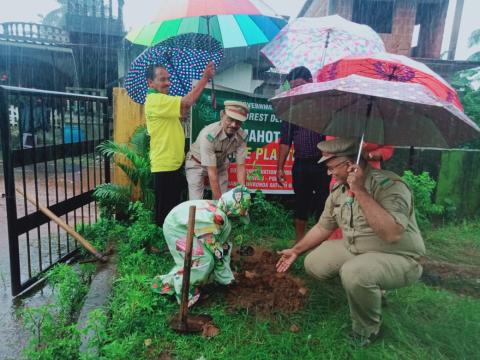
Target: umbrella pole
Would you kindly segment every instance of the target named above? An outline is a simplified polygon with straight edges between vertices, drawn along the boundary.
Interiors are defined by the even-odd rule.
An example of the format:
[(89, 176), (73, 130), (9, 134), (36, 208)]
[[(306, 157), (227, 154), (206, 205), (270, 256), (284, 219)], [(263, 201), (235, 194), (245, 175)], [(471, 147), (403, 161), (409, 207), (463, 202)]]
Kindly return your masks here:
[(373, 99), (374, 98), (370, 97), (370, 100), (367, 106), (366, 118), (365, 123), (364, 130), (362, 134), (359, 146), (356, 162), (357, 166), (359, 164), (362, 153), (363, 146), (364, 142), (365, 135), (366, 129), (367, 131), (368, 122), (370, 118), (373, 105)]
[[(365, 132), (366, 132), (369, 118), (370, 118), (373, 105), (373, 97), (370, 97), (370, 100), (367, 106), (366, 118), (363, 132), (361, 138), (357, 155), (356, 162), (357, 166), (359, 164), (362, 153), (363, 145), (364, 144)], [(354, 201), (355, 195), (350, 189), (349, 189), (347, 193), (346, 203), (350, 205), (351, 207)], [(356, 172), (357, 168), (353, 171)]]
[(359, 164), (362, 152), (362, 150), (364, 142), (365, 131), (364, 131), (361, 138), (359, 146), (358, 154), (357, 155), (356, 163), (357, 165)]
[[(212, 108), (215, 109), (216, 109), (216, 102), (215, 89), (214, 80), (212, 77), (211, 82), (212, 86), (211, 90), (212, 104)], [(207, 25), (207, 34), (210, 38), (210, 16), (207, 15), (206, 17)], [(211, 47), (211, 41), (209, 38), (209, 47)]]
[(320, 68), (324, 68), (323, 67), (325, 63), (325, 61), (328, 45), (329, 47), (330, 30), (327, 30), (327, 37), (325, 43), (324, 49), (322, 57), (321, 66)]

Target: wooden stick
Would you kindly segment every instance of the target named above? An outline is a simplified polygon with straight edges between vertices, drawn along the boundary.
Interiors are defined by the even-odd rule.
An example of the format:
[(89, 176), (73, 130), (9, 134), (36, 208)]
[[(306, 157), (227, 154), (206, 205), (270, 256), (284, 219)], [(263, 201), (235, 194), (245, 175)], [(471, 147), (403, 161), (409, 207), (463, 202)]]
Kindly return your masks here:
[(186, 331), (188, 327), (187, 321), (188, 307), (188, 300), (190, 280), (190, 274), (192, 259), (192, 253), (194, 230), (195, 220), (196, 206), (190, 206), (189, 210), (188, 227), (187, 233), (183, 276), (182, 289), (180, 309), (180, 321), (182, 328)]
[(44, 214), (49, 218), (56, 223), (63, 229), (73, 237), (86, 249), (91, 253), (98, 259), (102, 261), (106, 261), (107, 260), (102, 254), (97, 251), (95, 247), (90, 244), (90, 243), (71, 227), (47, 208), (37, 203), (35, 199), (28, 195), (23, 193), (20, 189), (16, 188), (16, 191), (27, 199), (31, 203), (37, 207)]

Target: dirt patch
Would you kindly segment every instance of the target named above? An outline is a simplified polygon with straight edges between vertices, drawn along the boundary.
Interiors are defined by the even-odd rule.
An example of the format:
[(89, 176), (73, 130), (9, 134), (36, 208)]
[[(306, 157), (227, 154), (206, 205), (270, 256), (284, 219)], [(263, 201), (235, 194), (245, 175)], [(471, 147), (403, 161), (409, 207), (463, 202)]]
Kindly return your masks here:
[(234, 308), (239, 309), (248, 309), (249, 312), (268, 314), (272, 312), (292, 313), (297, 311), (303, 307), (308, 297), (308, 290), (305, 286), (303, 280), (289, 274), (276, 272), (275, 265), (278, 260), (279, 256), (272, 252), (265, 249), (249, 247), (247, 250), (238, 248), (234, 248), (232, 256), (232, 268), (235, 272), (236, 283), (228, 288), (226, 295), (227, 302)]
[(433, 286), (438, 286), (463, 295), (468, 295), (476, 297), (480, 297), (480, 267), (476, 266), (433, 261), (428, 259), (421, 260), (421, 262), (423, 269), (422, 281)]

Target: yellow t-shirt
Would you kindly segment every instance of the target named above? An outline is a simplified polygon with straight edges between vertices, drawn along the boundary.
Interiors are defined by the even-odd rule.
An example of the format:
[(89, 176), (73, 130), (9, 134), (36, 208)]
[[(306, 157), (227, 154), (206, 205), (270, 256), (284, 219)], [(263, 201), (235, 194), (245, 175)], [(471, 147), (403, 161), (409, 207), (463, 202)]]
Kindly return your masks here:
[(151, 172), (158, 172), (173, 171), (179, 169), (184, 160), (185, 138), (185, 134), (180, 121), (181, 111), (181, 96), (171, 96), (156, 92), (150, 90), (147, 95), (145, 105), (145, 110), (147, 130), (150, 136), (150, 150)]

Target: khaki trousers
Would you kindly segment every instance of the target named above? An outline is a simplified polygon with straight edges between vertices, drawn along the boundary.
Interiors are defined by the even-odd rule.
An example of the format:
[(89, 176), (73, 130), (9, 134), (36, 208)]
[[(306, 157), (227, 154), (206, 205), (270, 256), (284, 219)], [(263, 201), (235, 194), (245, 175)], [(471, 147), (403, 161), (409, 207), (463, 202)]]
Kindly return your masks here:
[(420, 278), (422, 271), (421, 265), (411, 257), (401, 255), (375, 252), (371, 252), (355, 255), (346, 248), (344, 240), (327, 240), (308, 254), (304, 263), (307, 273), (320, 280), (325, 280), (339, 274), (348, 299), (353, 331), (365, 337), (378, 333), (381, 323), (381, 290), (395, 289), (411, 284)]
[[(187, 159), (185, 163), (185, 171), (188, 184), (189, 196), (189, 200), (196, 200), (203, 199), (203, 195), (205, 187), (205, 179), (208, 178), (208, 174), (207, 167), (199, 164), (195, 161), (191, 159)], [(217, 172), (221, 191), (223, 193), (227, 191), (228, 187), (228, 179), (227, 166), (223, 166), (225, 167), (217, 168)]]

